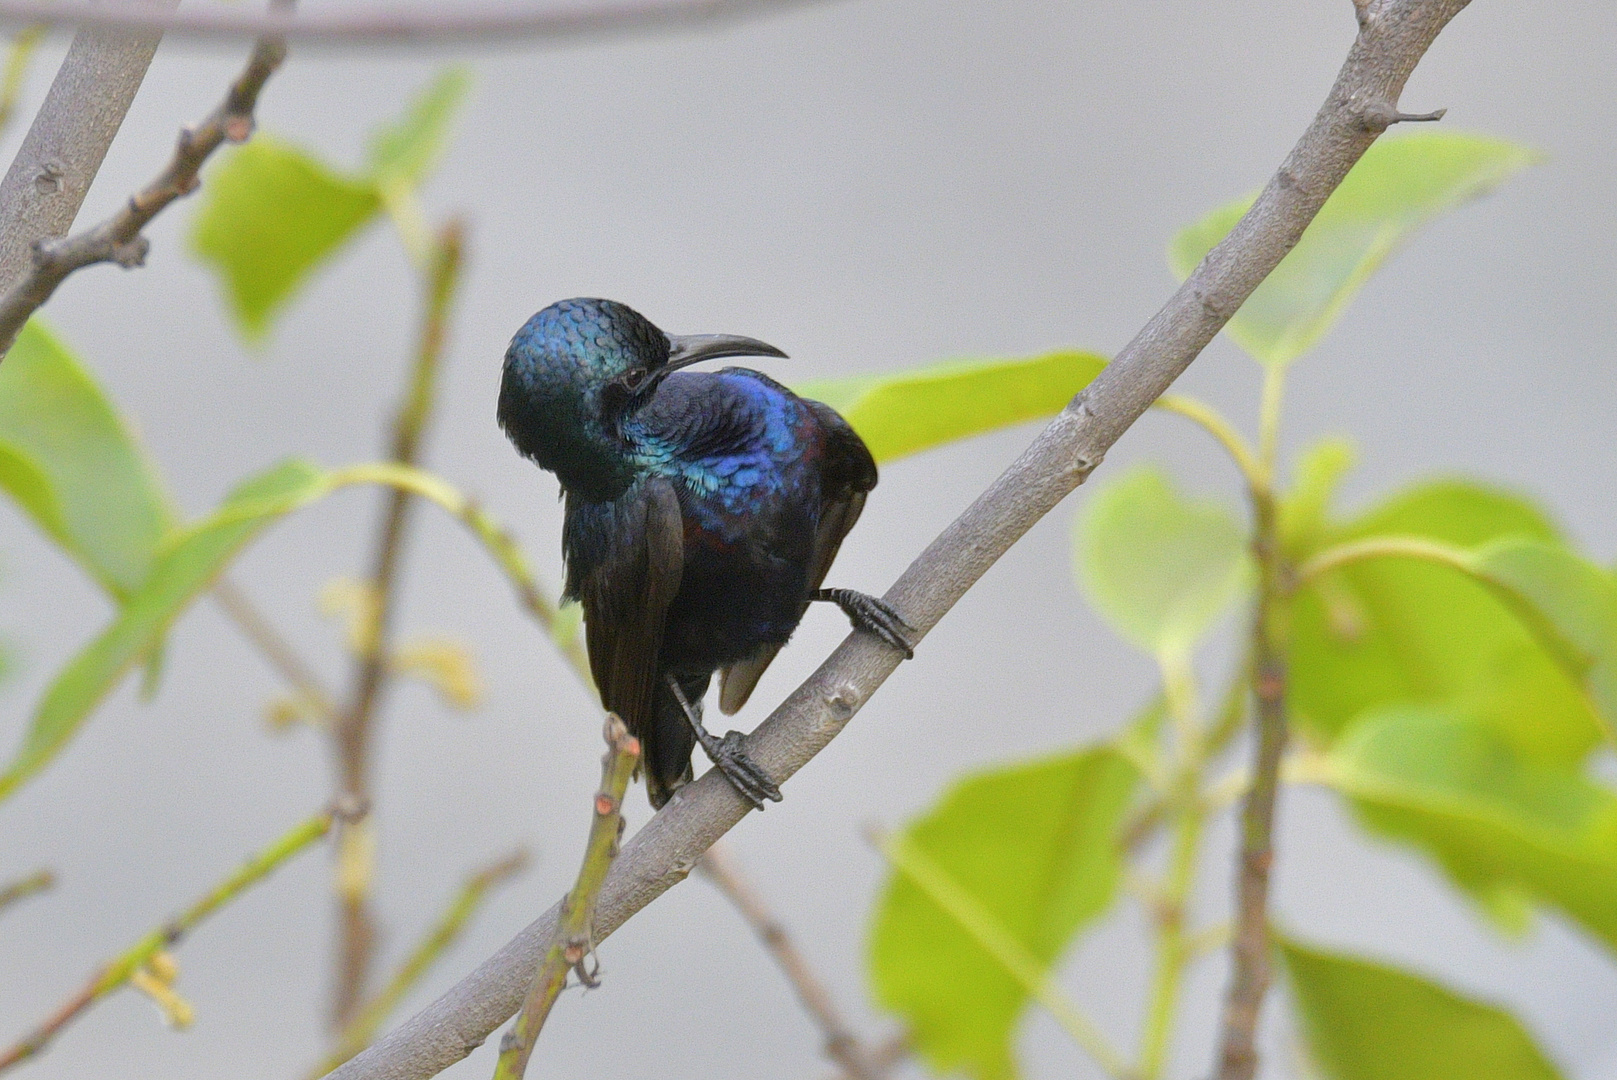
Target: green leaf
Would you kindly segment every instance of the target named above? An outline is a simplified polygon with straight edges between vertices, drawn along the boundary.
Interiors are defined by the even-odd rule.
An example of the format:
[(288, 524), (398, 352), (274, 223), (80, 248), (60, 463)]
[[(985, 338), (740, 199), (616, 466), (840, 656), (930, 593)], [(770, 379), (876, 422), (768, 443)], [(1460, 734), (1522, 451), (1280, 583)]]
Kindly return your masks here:
[[(1416, 229), (1438, 214), (1488, 191), (1522, 169), (1542, 159), (1536, 152), (1498, 139), (1437, 131), (1378, 140), (1367, 152), (1325, 204), (1294, 249), (1248, 299), (1225, 328), (1233, 340), (1262, 363), (1284, 366), (1312, 348), (1325, 334), (1363, 283)], [(1182, 281), (1252, 205), (1255, 195), (1217, 209), (1176, 236), (1168, 249), (1170, 266)]]
[(155, 468), (101, 388), (65, 345), (35, 318), (26, 324), (0, 370), (0, 483), (26, 514), (115, 597), (124, 597), (146, 578), (159, 542), (173, 521)]
[(1506, 539), (1487, 545), (1473, 555), (1474, 570), (1501, 590), (1568, 669), (1604, 723), (1608, 740), (1617, 745), (1617, 581), (1604, 569), (1562, 547), (1524, 539)]
[(369, 170), (379, 187), (397, 183), (412, 186), (418, 185), (438, 162), (446, 145), (452, 120), (471, 85), (470, 69), (457, 65), (446, 69), (416, 98), (405, 115), (398, 122), (381, 126), (373, 136), (369, 154)]
[[(907, 827), (905, 837), (964, 889), (1041, 964), (1052, 965), (1083, 925), (1101, 915), (1113, 901), (1122, 868), (1116, 835), (1140, 776), (1114, 749), (1101, 747), (972, 776), (955, 784), (932, 810)], [(1011, 1038), (1030, 997), (1026, 990), (949, 915), (902, 875), (893, 875), (879, 900), (869, 943), (869, 969), (875, 996), (882, 1006), (900, 1015), (913, 1036), (917, 1051), (939, 1074), (963, 1070), (978, 1080), (1008, 1080), (1016, 1074)]]
[(1411, 843), (1433, 857), (1453, 880), (1495, 914), (1502, 898), (1524, 894), (1556, 907), (1584, 925), (1611, 948), (1617, 949), (1617, 795), (1591, 780), (1572, 765), (1536, 762), (1521, 754), (1493, 728), (1448, 711), (1417, 707), (1396, 707), (1371, 713), (1353, 725), (1326, 758), (1320, 778), (1353, 800), (1362, 820), (1375, 832)]
[(1025, 359), (949, 362), (887, 375), (871, 375), (811, 382), (796, 388), (803, 396), (824, 402), (842, 414), (865, 441), (878, 462), (884, 462), (964, 438), (1058, 412), (1105, 367), (1105, 358), (1089, 353), (1062, 351)]
[(1097, 491), (1074, 522), (1075, 563), (1078, 582), (1096, 611), (1129, 642), (1158, 657), (1186, 656), (1196, 640), (1243, 590), (1251, 576), (1245, 529), (1221, 503), (1185, 498), (1162, 473), (1146, 465), (1125, 473)]
[(221, 276), (231, 308), (248, 339), (262, 338), (273, 314), (288, 300), (303, 280), (379, 212), (380, 197), (373, 182), (341, 176), (308, 154), (267, 134), (259, 134), (250, 142), (233, 150), (209, 171), (204, 187), (204, 199), (193, 224), (192, 242), (195, 252)]
[[(1362, 561), (1326, 574), (1299, 592), (1292, 609), (1289, 696), (1298, 726), (1327, 743), (1361, 712), (1386, 705), (1417, 703), (1448, 707), (1488, 722), (1529, 758), (1565, 762), (1581, 760), (1601, 738), (1600, 724), (1586, 697), (1518, 615), (1490, 587), (1451, 568), (1407, 558)], [(1416, 486), (1347, 524), (1331, 527), (1321, 543), (1394, 535), (1425, 537), (1469, 549), (1511, 535), (1556, 544), (1557, 531), (1538, 509), (1520, 497), (1463, 482), (1449, 481)]]
[(1282, 940), (1281, 945), (1293, 1004), (1315, 1063), (1328, 1080), (1560, 1080), (1561, 1075), (1517, 1019), (1499, 1007), (1463, 997), (1431, 981), (1399, 969)]
[(302, 462), (287, 462), (241, 485), (213, 515), (172, 535), (157, 553), (149, 577), (126, 600), (110, 627), (83, 649), (54, 680), (37, 709), (19, 750), (0, 778), (0, 801), (45, 766), (70, 740), (90, 714), (135, 665), (157, 648), (170, 625), (261, 529), (284, 514), (328, 492), (327, 475)]

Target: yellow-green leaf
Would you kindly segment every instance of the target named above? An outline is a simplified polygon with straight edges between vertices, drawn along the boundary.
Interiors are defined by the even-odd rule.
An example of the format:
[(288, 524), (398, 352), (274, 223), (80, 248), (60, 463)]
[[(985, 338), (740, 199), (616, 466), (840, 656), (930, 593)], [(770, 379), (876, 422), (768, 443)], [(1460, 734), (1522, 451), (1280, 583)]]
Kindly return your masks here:
[(1561, 1080), (1561, 1075), (1518, 1020), (1499, 1007), (1462, 996), (1427, 979), (1396, 968), (1283, 940), (1281, 944), (1292, 1002), (1313, 1061), (1327, 1080)]
[(399, 121), (381, 126), (373, 136), (369, 154), (369, 170), (379, 186), (397, 183), (413, 186), (419, 184), (437, 163), (446, 145), (452, 120), (471, 85), (470, 69), (457, 65), (446, 69), (414, 100), (406, 113)]
[[(1041, 965), (1053, 964), (1083, 925), (1098, 917), (1112, 903), (1122, 868), (1117, 831), (1138, 782), (1138, 772), (1114, 749), (1102, 747), (979, 774), (956, 783), (931, 810), (907, 827), (904, 837), (963, 889)], [(1017, 1073), (1011, 1040), (1030, 995), (959, 923), (903, 875), (894, 873), (878, 902), (869, 944), (869, 971), (877, 1001), (902, 1018), (920, 1055), (940, 1074), (962, 1071), (979, 1080), (1008, 1080)]]
[[(1352, 564), (1327, 573), (1299, 592), (1292, 607), (1289, 694), (1298, 725), (1328, 743), (1354, 718), (1372, 708), (1413, 703), (1448, 707), (1488, 722), (1529, 758), (1564, 762), (1581, 760), (1601, 739), (1601, 728), (1587, 697), (1518, 614), (1489, 585), (1449, 567), (1412, 559), (1382, 558)], [(1473, 484), (1446, 481), (1417, 486), (1349, 522), (1330, 525), (1320, 544), (1387, 536), (1417, 536), (1469, 549), (1511, 536), (1557, 544), (1557, 530), (1537, 508), (1522, 498)]]
[(272, 315), (285, 304), (305, 278), (379, 212), (380, 198), (375, 184), (367, 179), (345, 177), (294, 146), (266, 134), (262, 134), (225, 155), (206, 174), (202, 203), (193, 224), (192, 241), (195, 252), (220, 275), (230, 306), (247, 338), (258, 339), (266, 332)]
[[(1285, 365), (1315, 346), (1372, 272), (1421, 225), (1444, 211), (1488, 191), (1541, 157), (1533, 151), (1499, 139), (1431, 130), (1382, 139), (1374, 143), (1325, 204), (1294, 249), (1248, 299), (1226, 327), (1229, 336), (1261, 363)], [(1254, 195), (1217, 209), (1173, 238), (1168, 259), (1175, 274), (1183, 280), (1252, 205)]]
[(1405, 706), (1374, 712), (1352, 725), (1325, 759), (1319, 777), (1352, 800), (1362, 819), (1372, 830), (1414, 845), (1435, 859), (1455, 883), (1479, 900), (1490, 914), (1498, 915), (1500, 898), (1527, 897), (1558, 908), (1617, 951), (1617, 795), (1572, 765), (1533, 761), (1520, 753), (1493, 728), (1449, 711)]
[(1160, 657), (1185, 656), (1199, 637), (1242, 591), (1251, 574), (1243, 525), (1219, 502), (1186, 498), (1161, 472), (1145, 465), (1115, 478), (1097, 491), (1074, 521), (1074, 551), (1078, 582), (1093, 607), (1120, 635), (1139, 648)]
[(1062, 351), (1024, 359), (950, 362), (896, 373), (811, 382), (796, 388), (804, 396), (827, 403), (844, 416), (864, 440), (879, 463), (968, 437), (1058, 412), (1105, 367), (1105, 358), (1089, 353)]
[(170, 509), (154, 466), (99, 385), (62, 342), (35, 318), (26, 323), (0, 370), (0, 484), (34, 522), (115, 597), (124, 597), (147, 578), (158, 543), (172, 524)]
[(128, 596), (110, 627), (85, 647), (54, 680), (39, 705), (16, 755), (0, 777), (0, 800), (44, 767), (78, 730), (93, 710), (131, 669), (159, 643), (171, 624), (200, 593), (208, 588), (237, 552), (267, 524), (329, 490), (325, 474), (302, 462), (289, 462), (266, 472), (239, 487), (212, 516), (178, 531), (163, 544), (144, 583)]

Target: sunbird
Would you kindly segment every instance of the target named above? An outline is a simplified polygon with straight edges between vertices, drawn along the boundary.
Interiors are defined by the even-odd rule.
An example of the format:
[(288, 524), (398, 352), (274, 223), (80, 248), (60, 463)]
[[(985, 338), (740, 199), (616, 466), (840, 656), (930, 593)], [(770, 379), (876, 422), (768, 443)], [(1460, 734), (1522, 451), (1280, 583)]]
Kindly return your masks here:
[(878, 477), (872, 453), (832, 407), (800, 397), (759, 371), (734, 366), (715, 372), (682, 371), (700, 361), (739, 356), (786, 357), (778, 348), (742, 335), (669, 335), (623, 303), (577, 297), (540, 310), (516, 333), (505, 355), (497, 413), (500, 425), (520, 453), (559, 478), (565, 503), (562, 543), (566, 569), (564, 597), (581, 603), (591, 670), (604, 708), (616, 713), (642, 744), (642, 766), (651, 804), (659, 809), (692, 775), (691, 755), (696, 742), (753, 807), (782, 798), (778, 786), (744, 751), (739, 731), (715, 738), (702, 724), (702, 702), (715, 671), (720, 673), (719, 708), (729, 715), (742, 708), (762, 674), (815, 600), (837, 604), (855, 626), (911, 658), (913, 630), (886, 601), (852, 590), (821, 587), (842, 541), (855, 524)]

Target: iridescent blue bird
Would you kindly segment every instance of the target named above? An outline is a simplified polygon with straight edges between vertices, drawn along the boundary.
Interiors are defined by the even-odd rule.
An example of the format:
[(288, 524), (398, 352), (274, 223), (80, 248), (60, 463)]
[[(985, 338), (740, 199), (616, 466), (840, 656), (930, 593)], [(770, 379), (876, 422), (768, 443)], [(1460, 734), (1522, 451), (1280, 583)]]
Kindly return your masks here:
[(835, 555), (877, 481), (876, 465), (861, 439), (834, 409), (798, 396), (761, 373), (740, 367), (701, 373), (677, 370), (709, 358), (786, 355), (757, 339), (725, 335), (668, 335), (627, 306), (608, 300), (572, 298), (541, 310), (518, 331), (506, 352), (498, 408), (499, 423), (521, 453), (560, 478), (565, 500), (566, 595), (582, 604), (591, 669), (603, 702), (642, 743), (644, 773), (651, 802), (660, 808), (692, 776), (691, 755), (696, 742), (754, 806), (782, 797), (774, 781), (742, 752), (740, 733), (714, 737), (701, 724), (701, 703), (715, 670), (721, 676), (720, 707), (727, 715), (739, 709), (813, 601), (834, 602), (862, 629), (910, 656), (909, 627), (886, 602), (862, 593), (821, 587)]

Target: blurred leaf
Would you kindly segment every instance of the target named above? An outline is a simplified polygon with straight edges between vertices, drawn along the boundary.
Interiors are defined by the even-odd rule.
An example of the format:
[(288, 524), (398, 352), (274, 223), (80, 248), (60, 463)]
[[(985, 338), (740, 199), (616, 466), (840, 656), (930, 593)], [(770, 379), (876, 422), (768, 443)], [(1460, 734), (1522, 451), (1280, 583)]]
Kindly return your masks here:
[(1119, 476), (1096, 492), (1074, 522), (1075, 562), (1079, 584), (1097, 612), (1129, 642), (1156, 656), (1184, 656), (1208, 627), (1242, 591), (1250, 575), (1245, 530), (1221, 503), (1185, 498), (1163, 474), (1150, 467), (1140, 467)]
[(4, 364), (0, 364), (0, 484), (27, 514), (114, 597), (124, 597), (146, 579), (156, 548), (173, 521), (156, 470), (100, 387), (63, 344), (35, 318), (26, 323)]
[[(951, 787), (936, 806), (908, 827), (904, 837), (938, 865), (1042, 964), (1052, 964), (1083, 925), (1099, 916), (1112, 903), (1122, 868), (1116, 835), (1138, 781), (1138, 772), (1114, 750), (1102, 747), (968, 777)], [(962, 1070), (979, 1080), (1006, 1080), (1017, 1075), (1010, 1041), (1029, 999), (1027, 991), (949, 915), (905, 877), (894, 874), (878, 902), (869, 945), (870, 973), (877, 1001), (903, 1018), (919, 1053), (939, 1074)]]
[(221, 275), (231, 307), (248, 339), (263, 337), (273, 313), (284, 304), (307, 275), (377, 214), (381, 200), (373, 183), (341, 176), (308, 154), (267, 134), (259, 134), (250, 142), (234, 149), (207, 173), (202, 202), (193, 224), (192, 243), (197, 254)]
[[(1242, 306), (1225, 328), (1233, 340), (1262, 363), (1283, 366), (1305, 353), (1321, 339), (1366, 279), (1419, 227), (1437, 215), (1486, 192), (1542, 157), (1533, 151), (1498, 139), (1438, 131), (1382, 139), (1373, 144), (1316, 216), (1297, 245)], [(1182, 281), (1252, 205), (1254, 195), (1217, 209), (1176, 236), (1169, 247), (1169, 263)]]
[(483, 696), (483, 683), (475, 661), (469, 649), (462, 643), (439, 638), (424, 638), (401, 643), (393, 652), (390, 665), (395, 674), (418, 678), (434, 689), (446, 705), (462, 711), (469, 711), (479, 707)]
[(1462, 996), (1412, 973), (1360, 959), (1306, 947), (1285, 939), (1281, 943), (1293, 1003), (1315, 1064), (1328, 1080), (1560, 1080), (1561, 1075), (1519, 1022), (1503, 1009)]
[(397, 183), (413, 186), (419, 184), (438, 162), (446, 145), (451, 123), (471, 84), (470, 69), (457, 65), (445, 69), (412, 103), (405, 115), (398, 122), (382, 125), (372, 139), (369, 155), (369, 171), (379, 186)]
[(239, 549), (271, 521), (329, 491), (325, 474), (302, 462), (288, 462), (242, 484), (213, 515), (172, 535), (157, 553), (149, 578), (128, 598), (109, 628), (82, 650), (54, 680), (37, 709), (20, 749), (0, 778), (0, 800), (39, 771), (72, 737), (91, 712), (135, 664), (153, 649), (176, 618), (198, 594), (209, 587)]
[(1300, 562), (1318, 550), (1329, 525), (1329, 512), (1340, 481), (1356, 463), (1357, 455), (1354, 445), (1347, 439), (1335, 438), (1320, 441), (1306, 452), (1297, 466), (1292, 487), (1282, 498), (1279, 510), (1279, 526), (1284, 550), (1293, 562)]
[(1394, 708), (1374, 712), (1352, 725), (1327, 757), (1321, 778), (1352, 799), (1364, 822), (1374, 831), (1412, 843), (1433, 857), (1457, 884), (1477, 898), (1496, 917), (1524, 892), (1565, 912), (1617, 950), (1617, 795), (1565, 764), (1550, 764), (1528, 760), (1490, 727), (1443, 710), (1415, 707)]
[(869, 375), (811, 382), (795, 388), (802, 395), (826, 403), (846, 418), (867, 444), (878, 462), (884, 462), (957, 440), (1058, 412), (1104, 368), (1106, 359), (1094, 354), (1065, 351), (1025, 359), (949, 362), (887, 375)]
[(1532, 540), (1506, 539), (1487, 545), (1473, 556), (1474, 569), (1506, 594), (1518, 612), (1534, 626), (1585, 693), (1604, 724), (1608, 739), (1617, 746), (1617, 580), (1602, 568), (1564, 548)]
[[(1580, 760), (1601, 738), (1599, 723), (1586, 698), (1521, 619), (1489, 587), (1450, 568), (1412, 559), (1368, 560), (1333, 571), (1299, 592), (1293, 606), (1289, 688), (1298, 726), (1327, 743), (1361, 712), (1381, 706), (1415, 703), (1438, 705), (1485, 720), (1530, 759), (1565, 762)], [(1556, 530), (1537, 508), (1517, 496), (1451, 480), (1415, 486), (1347, 524), (1329, 529), (1329, 543), (1387, 535), (1420, 536), (1471, 549), (1505, 536), (1557, 543)]]

